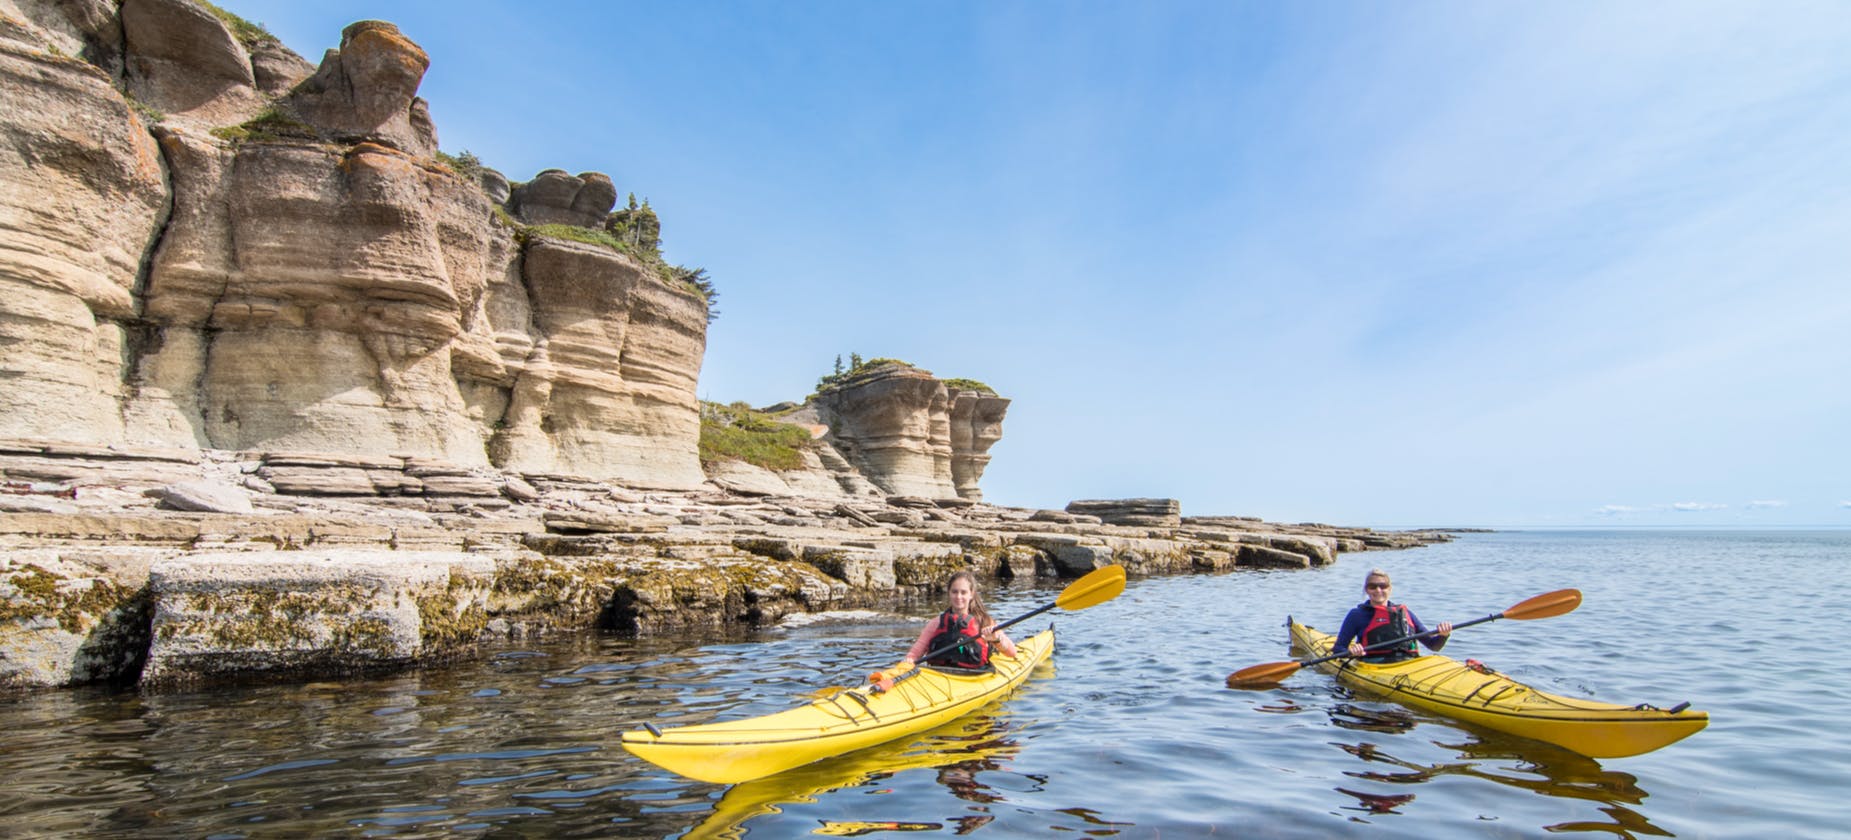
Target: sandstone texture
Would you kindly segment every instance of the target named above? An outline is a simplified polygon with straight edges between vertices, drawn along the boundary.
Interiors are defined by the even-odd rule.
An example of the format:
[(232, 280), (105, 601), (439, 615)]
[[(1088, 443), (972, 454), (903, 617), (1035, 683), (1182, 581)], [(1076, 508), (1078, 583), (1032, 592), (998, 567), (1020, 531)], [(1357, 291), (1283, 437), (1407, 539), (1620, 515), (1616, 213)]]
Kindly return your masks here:
[(11, 392), (0, 408), (0, 436), (81, 446), (324, 452), (375, 458), (429, 458), (459, 465), (561, 473), (649, 488), (699, 488), (697, 383), (705, 342), (708, 300), (648, 258), (529, 225), (565, 225), (601, 233), (615, 204), (616, 186), (603, 174), (549, 172), (510, 191), (501, 175), (441, 160), (428, 105), (415, 94), (431, 59), (389, 22), (355, 22), (314, 68), (270, 38), (238, 29), (192, 0), (126, 0), (120, 4), (6, 3), (0, 12), (0, 320), (0, 372)]

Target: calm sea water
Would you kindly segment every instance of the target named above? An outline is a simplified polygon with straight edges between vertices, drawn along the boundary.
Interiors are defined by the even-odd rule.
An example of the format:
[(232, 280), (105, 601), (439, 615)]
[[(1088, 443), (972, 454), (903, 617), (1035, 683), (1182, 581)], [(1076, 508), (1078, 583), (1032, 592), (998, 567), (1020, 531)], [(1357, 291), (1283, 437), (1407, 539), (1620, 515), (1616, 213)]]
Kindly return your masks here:
[[(919, 625), (908, 615), (707, 639), (582, 638), (498, 652), (479, 662), (382, 679), (174, 694), (49, 691), (0, 699), (0, 836), (145, 837), (447, 836), (730, 837), (874, 836), (1111, 837), (1541, 836), (1700, 837), (1844, 836), (1851, 813), (1851, 726), (1843, 719), (1851, 672), (1839, 657), (1851, 532), (1483, 533), (1422, 550), (1345, 555), (1330, 569), (1133, 580), (1124, 596), (1081, 613), (1055, 614), (1055, 661), (1010, 700), (935, 732), (743, 785), (692, 783), (634, 759), (618, 745), (618, 733), (647, 719), (665, 725), (734, 718), (789, 708), (809, 692), (892, 662)], [(1269, 692), (1227, 690), (1228, 671), (1286, 658), (1285, 615), (1330, 629), (1361, 596), (1361, 579), (1372, 565), (1390, 570), (1402, 598), (1430, 623), (1480, 617), (1547, 590), (1576, 586), (1586, 598), (1577, 612), (1536, 622), (1498, 621), (1459, 631), (1448, 647), (1546, 690), (1630, 704), (1691, 702), (1713, 716), (1709, 729), (1653, 754), (1600, 761), (1349, 694), (1309, 669)], [(1051, 600), (1058, 587), (992, 591), (993, 611), (1007, 617)]]

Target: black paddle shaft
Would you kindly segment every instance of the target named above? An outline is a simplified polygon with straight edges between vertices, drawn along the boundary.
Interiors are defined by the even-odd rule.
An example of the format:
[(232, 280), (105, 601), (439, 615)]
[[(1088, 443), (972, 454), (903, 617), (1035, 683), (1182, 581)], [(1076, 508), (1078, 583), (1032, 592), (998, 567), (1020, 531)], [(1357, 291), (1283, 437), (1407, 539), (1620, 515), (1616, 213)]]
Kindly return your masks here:
[[(1412, 640), (1417, 640), (1436, 635), (1438, 631), (1431, 629), (1420, 633), (1412, 634), (1366, 646), (1365, 651), (1389, 647)], [(1336, 652), (1325, 656), (1298, 662), (1301, 667), (1353, 656), (1347, 651)], [(1454, 630), (1503, 618), (1505, 613), (1498, 613), (1452, 625)]]

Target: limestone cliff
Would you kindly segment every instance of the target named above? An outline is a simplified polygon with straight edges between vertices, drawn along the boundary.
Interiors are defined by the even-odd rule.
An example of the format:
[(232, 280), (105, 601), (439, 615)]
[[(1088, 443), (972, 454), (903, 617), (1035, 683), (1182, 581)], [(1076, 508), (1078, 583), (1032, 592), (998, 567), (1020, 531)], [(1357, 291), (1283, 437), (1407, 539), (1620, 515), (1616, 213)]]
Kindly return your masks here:
[(644, 487), (689, 488), (701, 485), (696, 390), (709, 308), (703, 293), (605, 241), (539, 225), (601, 229), (615, 202), (616, 187), (602, 174), (550, 172), (514, 189), (496, 172), (460, 171), (437, 157), (436, 126), (417, 91), (430, 57), (389, 23), (353, 23), (315, 68), (267, 37), (242, 32), (192, 0), (0, 4), (0, 263), (0, 375), (9, 391), (0, 408), (0, 437), (81, 445), (339, 453), (359, 457), (420, 458), (539, 474), (568, 474)]
[(990, 457), (987, 450), (1001, 438), (1001, 424), (1010, 401), (987, 391), (951, 387), (926, 371), (902, 363), (871, 364), (821, 390), (811, 401), (820, 422), (828, 427), (826, 438), (858, 471), (887, 493), (936, 499), (961, 498), (977, 502), (982, 496), (978, 483)]

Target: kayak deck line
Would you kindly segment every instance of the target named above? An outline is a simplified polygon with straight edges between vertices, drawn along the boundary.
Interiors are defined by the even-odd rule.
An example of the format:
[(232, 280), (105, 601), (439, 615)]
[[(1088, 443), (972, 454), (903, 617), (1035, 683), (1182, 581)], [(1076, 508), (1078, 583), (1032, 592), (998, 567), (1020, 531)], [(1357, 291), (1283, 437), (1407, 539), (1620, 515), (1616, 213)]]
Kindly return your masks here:
[[(676, 729), (664, 729), (661, 735), (652, 737), (648, 743), (664, 745), (708, 746), (730, 746), (793, 742), (815, 739), (815, 734), (789, 735), (787, 729), (733, 730), (744, 740), (731, 740), (695, 739), (679, 740), (671, 736), (675, 733)], [(903, 725), (905, 721), (882, 722), (870, 712), (870, 716), (857, 731), (868, 731), (882, 727)], [(1000, 691), (993, 689), (959, 701), (959, 705), (980, 704), (994, 697)], [(857, 723), (851, 715), (841, 719), (846, 723)], [(833, 697), (811, 702), (813, 706), (831, 700)], [(744, 737), (755, 733), (762, 733), (761, 737)], [(626, 743), (630, 742), (629, 733), (625, 733)], [(875, 724), (870, 728), (867, 723)]]
[(993, 656), (992, 669), (979, 673), (949, 673), (941, 669), (922, 668), (882, 693), (863, 687), (845, 689), (784, 711), (739, 720), (623, 732), (622, 745), (628, 751), (663, 768), (697, 780), (726, 784), (746, 781), (920, 732), (964, 715), (1007, 695), (1028, 679), (1032, 670), (1050, 656), (1055, 638), (1051, 627), (1019, 643), (1017, 657)]
[[(1648, 752), (1685, 738), (1708, 725), (1708, 713), (1688, 709), (1688, 702), (1666, 710), (1646, 704), (1626, 705), (1562, 696), (1539, 690), (1497, 672), (1434, 653), (1392, 663), (1367, 663), (1349, 659), (1321, 663), (1317, 666), (1349, 686), (1374, 693), (1403, 704), (1510, 734), (1555, 744), (1594, 758), (1623, 757)], [(1293, 621), (1288, 624), (1293, 646), (1321, 656), (1329, 652), (1334, 638), (1313, 628)]]
[[(1452, 700), (1439, 696), (1434, 688), (1420, 685), (1418, 680), (1403, 674), (1394, 677), (1388, 690), (1398, 693), (1418, 693), (1433, 697), (1435, 702), (1443, 702), (1463, 708), (1490, 709), (1495, 700), (1527, 692), (1546, 696), (1552, 701), (1567, 707), (1560, 713), (1533, 712), (1520, 709), (1499, 710), (1499, 713), (1517, 717), (1533, 717), (1538, 719), (1595, 721), (1603, 719), (1595, 715), (1581, 718), (1566, 717), (1578, 703), (1590, 706), (1585, 711), (1608, 713), (1619, 710), (1598, 701), (1579, 701), (1575, 698), (1556, 695), (1548, 695), (1504, 677), (1488, 678), (1464, 698)], [(1470, 667), (1445, 657), (1437, 657), (1445, 661), (1432, 663), (1436, 684), (1460, 670), (1473, 671)], [(1620, 708), (1626, 711), (1670, 711), (1642, 703)], [(1479, 698), (1476, 704), (1472, 703), (1475, 693), (1501, 682), (1505, 684), (1496, 691)], [(1425, 655), (1409, 661), (1418, 661), (1436, 657)]]

